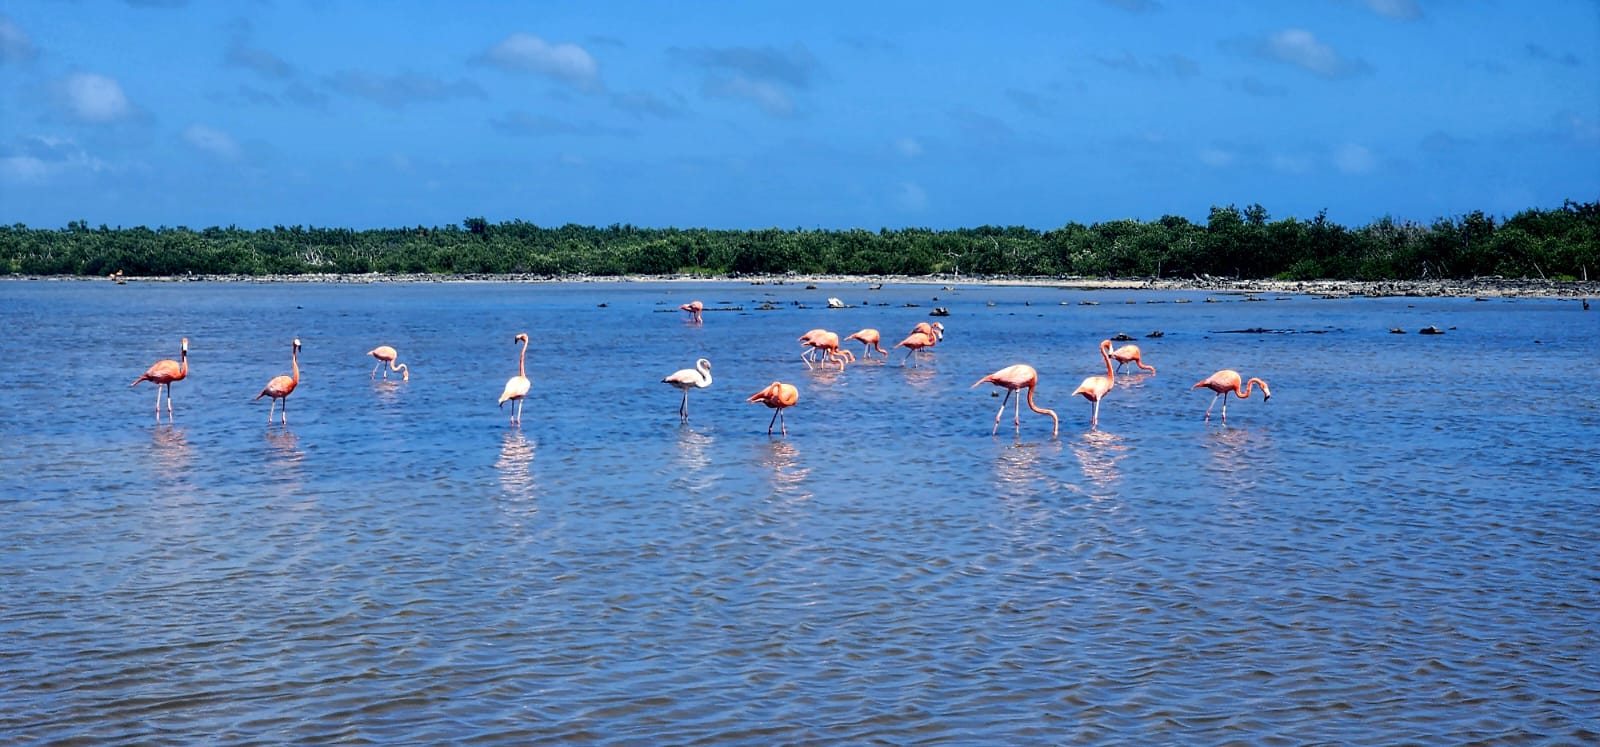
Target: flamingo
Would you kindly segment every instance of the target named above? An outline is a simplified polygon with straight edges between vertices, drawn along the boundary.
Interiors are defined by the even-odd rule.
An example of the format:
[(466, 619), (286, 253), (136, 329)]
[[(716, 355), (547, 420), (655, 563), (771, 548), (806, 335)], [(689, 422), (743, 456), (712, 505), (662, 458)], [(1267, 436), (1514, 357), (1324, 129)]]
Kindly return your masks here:
[(683, 311), (690, 313), (690, 323), (703, 323), (702, 312), (704, 308), (704, 304), (699, 300), (695, 300), (681, 305), (678, 308)]
[(1210, 389), (1216, 393), (1204, 417), (1208, 422), (1218, 397), (1222, 398), (1222, 421), (1226, 420), (1227, 394), (1232, 393), (1241, 399), (1248, 398), (1256, 385), (1260, 386), (1264, 401), (1270, 400), (1271, 394), (1266, 382), (1258, 378), (1250, 378), (1241, 389), (1241, 376), (1237, 371), (1226, 369), (1218, 371), (1194, 385), (1191, 389), (1197, 389), (1203, 387)]
[(170, 386), (172, 382), (186, 378), (188, 372), (187, 361), (188, 338), (182, 338), (180, 350), (181, 363), (167, 359), (158, 361), (142, 375), (131, 383), (130, 387), (136, 386), (141, 382), (148, 380), (156, 384), (156, 398), (155, 409), (156, 417), (159, 418), (162, 388), (166, 386), (169, 418), (172, 414)]
[(301, 347), (301, 342), (297, 337), (292, 344), (292, 376), (286, 376), (280, 375), (271, 379), (265, 387), (253, 400), (258, 400), (263, 396), (270, 397), (268, 425), (272, 424), (273, 410), (278, 400), (282, 400), (282, 424), (287, 426), (287, 398), (297, 387), (300, 376), (300, 370), (298, 366), (298, 352)]
[(397, 350), (390, 346), (380, 346), (366, 353), (378, 360), (369, 378), (374, 378), (382, 364), (388, 362), (389, 368), (383, 372), (386, 380), (388, 371), (400, 371), (404, 382), (410, 380), (407, 364), (396, 364), (397, 356)]
[(1059, 432), (1059, 419), (1056, 412), (1050, 409), (1037, 407), (1034, 402), (1034, 395), (1037, 384), (1037, 373), (1035, 369), (1025, 364), (1016, 364), (1002, 369), (979, 380), (972, 385), (972, 389), (984, 383), (991, 383), (1006, 389), (1007, 393), (1001, 404), (996, 416), (992, 435), (997, 434), (998, 426), (1007, 402), (1013, 394), (1017, 394), (1016, 404), (1014, 410), (1014, 425), (1020, 430), (1020, 408), (1024, 396), (1016, 393), (1022, 389), (1026, 389), (1027, 406), (1034, 412), (1049, 415), (1053, 422), (1052, 438)]
[(1106, 369), (1106, 376), (1091, 376), (1086, 378), (1072, 394), (1076, 395), (1080, 394), (1093, 403), (1091, 422), (1092, 428), (1097, 426), (1098, 414), (1098, 408), (1101, 400), (1112, 388), (1114, 384), (1115, 372), (1112, 365), (1110, 352), (1112, 347), (1110, 339), (1102, 341), (1099, 346), (1099, 351), (1105, 361)]
[(816, 328), (806, 332), (799, 337), (798, 341), (805, 349), (802, 354), (802, 359), (808, 363), (808, 369), (810, 368), (809, 364), (813, 360), (812, 356), (817, 352), (817, 348), (810, 345), (812, 339), (827, 334), (828, 331), (822, 328)]
[(921, 333), (927, 335), (934, 340), (935, 343), (942, 340), (944, 333), (944, 324), (937, 322), (932, 323), (920, 322), (912, 330), (913, 333)]
[(750, 396), (746, 402), (763, 404), (775, 411), (772, 421), (769, 421), (768, 433), (770, 437), (774, 421), (779, 424), (782, 435), (786, 436), (786, 425), (782, 420), (783, 410), (795, 404), (798, 400), (798, 391), (795, 386), (775, 381), (766, 388)]
[(859, 331), (844, 339), (861, 341), (864, 345), (863, 358), (869, 358), (874, 350), (886, 359), (889, 353), (880, 347), (881, 336), (877, 329), (867, 328)]
[(1141, 349), (1136, 345), (1129, 344), (1116, 349), (1108, 353), (1111, 359), (1118, 362), (1117, 368), (1119, 372), (1130, 362), (1134, 363), (1139, 369), (1147, 371), (1152, 374), (1156, 374), (1156, 369), (1144, 363), (1141, 358)]
[(692, 388), (708, 388), (712, 383), (711, 364), (707, 359), (701, 358), (696, 361), (695, 368), (691, 369), (682, 369), (662, 379), (661, 382), (682, 389), (683, 397), (680, 407), (680, 417), (682, 422), (688, 422), (688, 412), (687, 405), (689, 393)]
[(837, 360), (842, 372), (847, 361), (854, 361), (853, 353), (844, 350), (842, 355), (839, 346), (840, 342), (838, 334), (820, 329), (809, 332), (801, 338), (801, 342), (808, 347), (807, 352), (802, 354), (802, 360), (805, 360), (809, 370), (812, 362), (807, 358), (807, 354), (821, 350), (824, 354), (823, 364)]
[(503, 407), (504, 403), (509, 400), (515, 400), (514, 409), (510, 422), (520, 424), (523, 401), (532, 384), (525, 374), (525, 359), (529, 338), (526, 333), (518, 333), (514, 338), (514, 342), (522, 342), (522, 349), (519, 358), (519, 375), (509, 378), (499, 399), (499, 406)]
[[(932, 335), (919, 332), (914, 332), (904, 340), (896, 344), (894, 348), (907, 347), (908, 352), (900, 364), (903, 368), (906, 360), (926, 348), (936, 344), (936, 340)], [(914, 363), (914, 368), (919, 364)]]

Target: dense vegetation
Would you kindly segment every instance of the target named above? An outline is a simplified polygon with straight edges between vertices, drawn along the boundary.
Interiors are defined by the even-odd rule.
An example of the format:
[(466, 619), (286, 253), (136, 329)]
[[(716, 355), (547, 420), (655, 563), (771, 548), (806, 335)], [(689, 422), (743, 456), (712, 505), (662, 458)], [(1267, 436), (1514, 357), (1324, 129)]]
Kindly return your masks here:
[(1213, 207), (1204, 225), (1171, 215), (1154, 221), (1122, 220), (1086, 225), (1073, 222), (1055, 230), (991, 226), (954, 230), (730, 230), (581, 226), (541, 227), (521, 220), (496, 224), (470, 217), (457, 226), (362, 230), (292, 226), (253, 230), (237, 228), (91, 228), (81, 220), (59, 230), (0, 226), (0, 272), (36, 275), (103, 275), (119, 270), (129, 275), (364, 273), (519, 273), (554, 276), (646, 274), (760, 274), (789, 272), (850, 275), (955, 275), (1185, 277), (1201, 274), (1246, 278), (1382, 280), (1495, 276), (1558, 279), (1586, 277), (1590, 267), (1600, 268), (1600, 203), (1567, 202), (1557, 210), (1529, 209), (1501, 222), (1476, 211), (1457, 218), (1441, 218), (1428, 225), (1384, 219), (1353, 230), (1326, 220), (1325, 211), (1310, 220), (1272, 219), (1261, 205)]

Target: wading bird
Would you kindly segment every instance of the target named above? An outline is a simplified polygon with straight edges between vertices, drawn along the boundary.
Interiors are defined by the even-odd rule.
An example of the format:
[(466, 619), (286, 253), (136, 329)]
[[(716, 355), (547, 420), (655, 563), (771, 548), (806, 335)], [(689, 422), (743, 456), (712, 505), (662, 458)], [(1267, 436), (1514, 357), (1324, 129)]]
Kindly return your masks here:
[(1134, 363), (1139, 369), (1147, 371), (1152, 374), (1156, 374), (1156, 369), (1144, 363), (1141, 358), (1141, 349), (1136, 345), (1128, 344), (1109, 352), (1110, 358), (1118, 363), (1117, 368), (1118, 373), (1130, 362)]
[(829, 331), (818, 329), (807, 333), (799, 339), (808, 349), (801, 357), (807, 364), (809, 370), (812, 366), (809, 355), (818, 351), (822, 352), (823, 356), (821, 361), (823, 365), (836, 360), (842, 372), (847, 361), (853, 360), (853, 353), (839, 350), (840, 340), (837, 334)]
[(522, 348), (519, 358), (519, 375), (509, 378), (499, 399), (498, 406), (502, 407), (507, 400), (514, 400), (514, 407), (510, 422), (520, 424), (523, 402), (532, 384), (525, 374), (525, 358), (529, 340), (527, 333), (519, 333), (514, 338), (514, 342), (522, 342)]
[(186, 378), (188, 372), (187, 363), (188, 338), (182, 338), (180, 349), (180, 363), (169, 359), (159, 361), (152, 366), (141, 376), (130, 384), (130, 388), (148, 379), (156, 385), (156, 396), (155, 409), (156, 417), (159, 418), (162, 388), (166, 387), (169, 420), (172, 414), (171, 393), (171, 383)]
[(1226, 416), (1227, 396), (1231, 393), (1241, 399), (1248, 398), (1256, 385), (1260, 386), (1264, 401), (1270, 400), (1271, 394), (1266, 382), (1258, 378), (1250, 378), (1241, 389), (1241, 375), (1233, 370), (1224, 369), (1218, 371), (1194, 385), (1191, 389), (1204, 387), (1216, 392), (1204, 418), (1208, 421), (1218, 398), (1222, 399), (1221, 419), (1225, 422)]
[(900, 364), (903, 368), (907, 359), (917, 356), (917, 361), (913, 361), (913, 367), (919, 366), (921, 350), (936, 344), (936, 340), (932, 335), (919, 332), (913, 332), (904, 340), (896, 344), (894, 348), (906, 347), (908, 352)]
[(386, 380), (388, 371), (401, 371), (404, 382), (410, 380), (407, 364), (396, 364), (397, 356), (397, 350), (390, 346), (380, 346), (367, 353), (378, 360), (369, 378), (374, 378), (385, 362), (390, 366), (383, 372)]
[(870, 358), (873, 350), (886, 359), (889, 353), (880, 347), (881, 335), (877, 329), (867, 328), (859, 331), (844, 339), (849, 340), (856, 340), (864, 343), (863, 359)]
[(972, 385), (972, 389), (984, 383), (990, 383), (1008, 390), (998, 410), (991, 435), (997, 434), (999, 424), (1008, 401), (1015, 394), (1017, 403), (1014, 408), (1014, 426), (1020, 429), (1020, 409), (1024, 396), (1019, 390), (1026, 389), (1027, 404), (1031, 411), (1051, 416), (1053, 424), (1052, 436), (1057, 436), (1059, 429), (1059, 419), (1055, 411), (1037, 406), (1033, 400), (1038, 378), (1036, 370), (1029, 365), (1017, 364), (1002, 369), (979, 380)]
[(696, 300), (683, 304), (678, 307), (682, 311), (689, 312), (690, 316), (689, 322), (696, 323), (703, 323), (702, 313), (704, 306), (701, 301)]
[(771, 385), (749, 397), (747, 402), (764, 404), (775, 411), (767, 432), (770, 436), (774, 422), (778, 423), (781, 430), (782, 435), (786, 436), (786, 425), (782, 420), (783, 410), (795, 404), (798, 400), (798, 391), (795, 386), (774, 381)]
[(1091, 428), (1096, 427), (1098, 419), (1098, 408), (1101, 400), (1112, 388), (1114, 384), (1115, 373), (1111, 361), (1110, 351), (1113, 343), (1108, 339), (1100, 342), (1099, 351), (1104, 360), (1106, 368), (1106, 375), (1087, 377), (1072, 394), (1077, 395), (1081, 394), (1093, 404), (1091, 419)]
[(263, 396), (270, 397), (268, 425), (272, 424), (273, 410), (279, 400), (282, 400), (282, 424), (287, 426), (287, 398), (297, 387), (300, 376), (300, 370), (298, 366), (298, 352), (301, 347), (301, 342), (297, 337), (292, 344), (292, 376), (279, 375), (270, 380), (266, 386), (253, 400), (258, 400)]
[(682, 369), (660, 380), (683, 391), (683, 396), (679, 411), (681, 422), (688, 422), (688, 401), (689, 393), (692, 388), (708, 388), (712, 383), (711, 364), (707, 359), (701, 358), (696, 361), (695, 369)]

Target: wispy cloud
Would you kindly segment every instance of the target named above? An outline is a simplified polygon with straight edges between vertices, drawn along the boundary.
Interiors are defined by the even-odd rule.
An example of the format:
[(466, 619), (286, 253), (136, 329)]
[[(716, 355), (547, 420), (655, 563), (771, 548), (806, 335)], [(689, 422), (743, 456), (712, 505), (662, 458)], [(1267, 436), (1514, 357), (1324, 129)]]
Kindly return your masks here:
[(702, 94), (709, 98), (722, 98), (749, 101), (769, 114), (778, 117), (793, 117), (797, 113), (791, 92), (806, 90), (821, 73), (821, 66), (805, 47), (798, 45), (786, 50), (769, 47), (693, 48), (674, 48), (668, 50), (668, 57), (701, 69), (708, 74), (702, 86)]
[(224, 52), (224, 64), (231, 67), (248, 69), (270, 78), (284, 79), (294, 76), (294, 68), (284, 60), (268, 50), (252, 46), (243, 39), (237, 37), (230, 41)]
[(346, 70), (326, 77), (323, 81), (333, 90), (351, 97), (367, 99), (387, 108), (400, 109), (412, 104), (441, 101), (458, 98), (485, 98), (485, 93), (476, 83), (463, 79), (451, 82), (430, 76), (410, 73), (389, 76), (363, 71)]
[(30, 135), (22, 137), (9, 147), (0, 147), (0, 180), (21, 183), (39, 183), (72, 172), (97, 172), (106, 170), (110, 167), (103, 161), (92, 156), (72, 139), (49, 136)]
[(22, 28), (6, 16), (0, 15), (0, 65), (6, 65), (30, 62), (38, 57), (39, 51), (30, 38)]
[(109, 124), (130, 119), (137, 115), (137, 110), (125, 94), (117, 80), (100, 74), (80, 72), (71, 74), (58, 81), (55, 86), (55, 94), (58, 103), (69, 116), (77, 121), (94, 124)]
[(227, 161), (237, 161), (242, 155), (242, 150), (234, 139), (223, 131), (201, 124), (190, 124), (182, 133), (183, 140), (189, 145), (199, 151), (216, 158)]
[(1250, 53), (1260, 58), (1297, 67), (1327, 79), (1345, 78), (1369, 73), (1372, 67), (1363, 60), (1346, 57), (1329, 45), (1318, 39), (1312, 32), (1302, 29), (1284, 29), (1262, 38), (1236, 43)]
[(1362, 145), (1346, 143), (1337, 147), (1332, 154), (1333, 163), (1340, 172), (1352, 175), (1357, 175), (1369, 173), (1375, 170), (1378, 162), (1376, 157), (1371, 150)]
[(1581, 58), (1571, 52), (1562, 53), (1547, 49), (1539, 44), (1530, 43), (1525, 46), (1525, 51), (1531, 59), (1542, 62), (1548, 62), (1570, 67), (1579, 67), (1582, 63)]
[(619, 92), (610, 94), (608, 99), (614, 107), (624, 112), (636, 115), (649, 115), (664, 119), (675, 119), (684, 115), (684, 107), (681, 100), (669, 100), (648, 92), (636, 91), (634, 92)]
[(1150, 60), (1145, 60), (1135, 57), (1131, 52), (1125, 52), (1117, 57), (1093, 56), (1094, 60), (1101, 65), (1110, 69), (1150, 76), (1169, 76), (1177, 78), (1193, 77), (1199, 73), (1199, 65), (1193, 59), (1177, 54), (1162, 55)]
[(490, 65), (511, 72), (535, 73), (587, 91), (600, 90), (602, 86), (598, 64), (594, 57), (581, 46), (570, 43), (552, 43), (532, 34), (517, 32), (510, 35), (472, 60), (477, 63)]
[(894, 147), (897, 152), (904, 157), (909, 158), (917, 158), (923, 154), (924, 148), (920, 142), (913, 138), (909, 137), (904, 137), (897, 139), (894, 143)]
[(895, 202), (904, 210), (914, 212), (920, 212), (926, 209), (928, 205), (928, 196), (926, 190), (915, 182), (906, 181), (899, 184), (894, 194)]
[(1247, 76), (1228, 83), (1230, 87), (1252, 96), (1263, 98), (1282, 98), (1288, 94), (1288, 88), (1266, 83), (1252, 76)]
[(1231, 151), (1216, 147), (1205, 147), (1198, 151), (1197, 158), (1205, 165), (1217, 168), (1232, 166), (1237, 160), (1237, 155)]
[(535, 115), (520, 111), (512, 111), (501, 117), (491, 119), (489, 123), (491, 127), (502, 134), (525, 137), (570, 136), (592, 137), (597, 136), (612, 136), (629, 137), (636, 133), (631, 129), (610, 127), (591, 122), (573, 122), (542, 115)]
[(1409, 21), (1420, 19), (1423, 14), (1421, 8), (1415, 0), (1364, 0), (1364, 4), (1373, 12), (1390, 19)]
[(1103, 3), (1132, 13), (1143, 13), (1159, 11), (1163, 9), (1163, 5), (1155, 0), (1102, 0)]

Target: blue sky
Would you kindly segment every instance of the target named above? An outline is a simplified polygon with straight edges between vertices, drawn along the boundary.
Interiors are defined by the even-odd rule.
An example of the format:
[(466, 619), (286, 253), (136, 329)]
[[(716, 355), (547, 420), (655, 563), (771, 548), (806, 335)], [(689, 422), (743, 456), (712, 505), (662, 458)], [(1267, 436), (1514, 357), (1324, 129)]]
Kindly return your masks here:
[(1590, 0), (1305, 0), (1295, 1), (1068, 0), (1061, 2), (466, 2), (19, 0), (0, 5), (0, 222), (60, 228), (73, 219), (114, 226), (308, 225), (365, 228), (451, 224), (471, 216), (538, 223), (736, 228), (877, 228), (1021, 225), (1037, 228), (1174, 214), (1203, 222), (1212, 205), (1261, 203), (1274, 218), (1317, 214), (1352, 227), (1386, 216), (1423, 222), (1480, 209), (1494, 216), (1600, 198), (1600, 2)]

